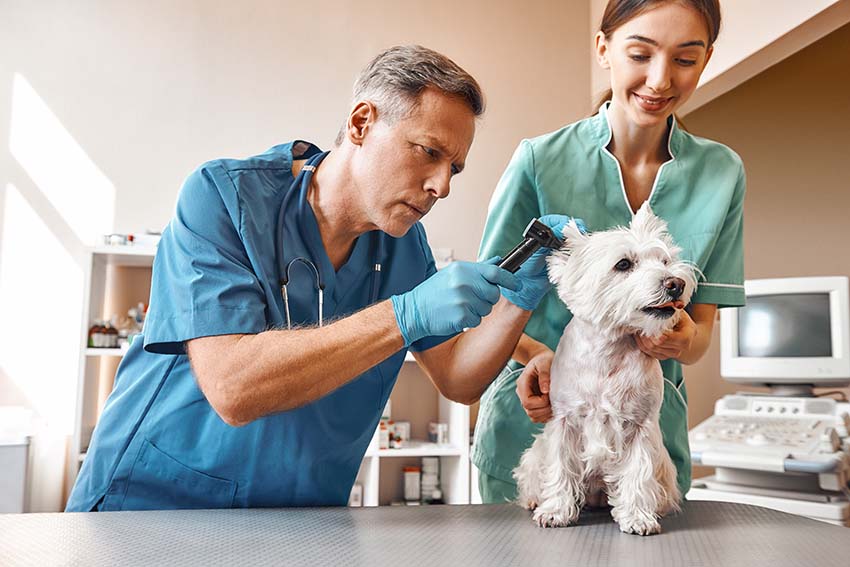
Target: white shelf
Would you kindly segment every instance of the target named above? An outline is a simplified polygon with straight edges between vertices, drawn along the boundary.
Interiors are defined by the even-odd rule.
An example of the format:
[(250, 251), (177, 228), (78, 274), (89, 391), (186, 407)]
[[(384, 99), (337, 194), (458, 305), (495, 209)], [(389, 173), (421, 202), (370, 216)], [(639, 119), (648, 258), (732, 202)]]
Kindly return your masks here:
[(125, 355), (128, 349), (118, 348), (94, 348), (90, 347), (85, 349), (85, 354), (87, 357), (102, 356), (114, 356), (121, 357)]
[(151, 267), (156, 253), (157, 247), (137, 245), (120, 245), (108, 246), (104, 245), (96, 247), (92, 250), (93, 255), (100, 260), (104, 261), (108, 265), (138, 267)]
[(438, 444), (425, 441), (415, 440), (410, 440), (405, 445), (405, 447), (392, 449), (371, 449), (367, 451), (366, 456), (371, 457), (389, 458), (396, 457), (412, 457), (435, 456), (460, 456), (464, 454), (464, 450), (449, 444)]

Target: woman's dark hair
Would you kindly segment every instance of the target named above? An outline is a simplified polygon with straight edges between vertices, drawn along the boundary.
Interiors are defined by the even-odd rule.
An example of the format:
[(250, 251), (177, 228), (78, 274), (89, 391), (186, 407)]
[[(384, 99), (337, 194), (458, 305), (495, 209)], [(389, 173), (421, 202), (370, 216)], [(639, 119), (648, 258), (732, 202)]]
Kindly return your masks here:
[[(648, 10), (662, 4), (677, 2), (692, 8), (702, 15), (706, 22), (708, 34), (708, 44), (705, 49), (710, 48), (718, 37), (721, 23), (721, 14), (719, 0), (609, 0), (604, 11), (599, 29), (607, 38), (618, 28), (630, 20)], [(608, 88), (594, 106), (594, 114), (598, 111), (601, 106), (612, 98), (612, 91)]]

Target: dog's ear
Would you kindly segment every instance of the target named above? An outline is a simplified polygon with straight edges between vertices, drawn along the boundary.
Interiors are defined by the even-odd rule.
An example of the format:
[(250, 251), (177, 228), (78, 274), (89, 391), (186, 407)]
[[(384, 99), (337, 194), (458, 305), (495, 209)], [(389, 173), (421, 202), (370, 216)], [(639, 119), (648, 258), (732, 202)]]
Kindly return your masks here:
[(562, 234), (565, 241), (565, 245), (564, 248), (571, 249), (574, 245), (587, 239), (588, 235), (581, 230), (574, 219), (571, 219), (568, 224), (566, 224), (562, 230)]
[(568, 224), (563, 227), (562, 234), (564, 241), (564, 245), (560, 248), (551, 251), (547, 258), (548, 273), (550, 281), (555, 285), (559, 286), (563, 278), (570, 273), (568, 266), (570, 262), (570, 256), (585, 243), (589, 240), (589, 235), (585, 233), (580, 229), (575, 220), (571, 219)]

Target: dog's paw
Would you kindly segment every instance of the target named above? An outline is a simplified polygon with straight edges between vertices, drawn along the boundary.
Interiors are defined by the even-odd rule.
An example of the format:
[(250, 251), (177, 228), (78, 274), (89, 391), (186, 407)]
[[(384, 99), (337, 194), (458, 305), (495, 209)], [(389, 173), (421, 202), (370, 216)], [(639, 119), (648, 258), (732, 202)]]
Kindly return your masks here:
[(530, 499), (528, 500), (521, 501), (520, 500), (519, 505), (525, 509), (530, 511), (534, 511), (538, 506), (538, 503), (534, 500)]
[(532, 519), (539, 527), (563, 527), (574, 523), (577, 519), (577, 515), (573, 515), (562, 511), (550, 511), (544, 510), (538, 507), (534, 512)]
[(660, 533), (661, 529), (659, 522), (655, 518), (635, 517), (630, 518), (621, 518), (618, 522), (621, 532), (641, 535), (648, 535)]

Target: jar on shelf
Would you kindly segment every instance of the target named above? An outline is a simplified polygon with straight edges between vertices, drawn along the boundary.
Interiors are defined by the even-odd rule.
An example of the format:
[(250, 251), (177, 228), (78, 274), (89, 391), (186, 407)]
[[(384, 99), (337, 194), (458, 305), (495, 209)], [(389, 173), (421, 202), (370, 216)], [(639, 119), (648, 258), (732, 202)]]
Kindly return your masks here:
[(420, 483), (421, 471), (419, 466), (408, 466), (403, 468), (404, 480), (404, 499), (408, 502), (418, 502), (421, 496)]

